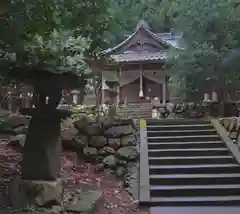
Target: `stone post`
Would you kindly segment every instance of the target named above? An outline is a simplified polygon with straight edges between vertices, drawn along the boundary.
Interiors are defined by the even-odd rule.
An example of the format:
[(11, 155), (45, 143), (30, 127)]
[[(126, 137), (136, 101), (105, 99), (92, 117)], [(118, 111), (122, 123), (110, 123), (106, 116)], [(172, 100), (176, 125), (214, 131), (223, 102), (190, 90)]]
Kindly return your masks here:
[(22, 95), (23, 102), (22, 100), (23, 106), (25, 108), (30, 108), (31, 106), (30, 102), (31, 98), (31, 94), (29, 93), (24, 93), (23, 97)]
[(118, 94), (117, 95), (116, 100), (116, 104), (118, 107), (120, 100), (120, 86), (117, 86), (116, 90)]
[(60, 133), (61, 129), (60, 125), (61, 119), (70, 115), (67, 111), (61, 110), (40, 109), (36, 108), (28, 109), (24, 108), (20, 112), (25, 115), (31, 115), (32, 117), (29, 125), (28, 132), (23, 151), (23, 158), (21, 164), (21, 177), (14, 180), (14, 182), (10, 188), (10, 199), (13, 207), (24, 207), (29, 204), (36, 206), (45, 206), (51, 203), (51, 205), (60, 205), (62, 202), (62, 183), (60, 179), (60, 173), (61, 163), (60, 159), (62, 150)]
[(8, 92), (8, 110), (10, 110), (11, 112), (12, 108), (12, 93), (10, 92)]
[(152, 118), (156, 119), (157, 117), (158, 119), (158, 110), (155, 108), (153, 108), (152, 111)]
[(79, 103), (79, 97), (80, 91), (78, 90), (75, 90), (71, 91), (71, 92), (73, 96), (73, 104), (78, 105)]

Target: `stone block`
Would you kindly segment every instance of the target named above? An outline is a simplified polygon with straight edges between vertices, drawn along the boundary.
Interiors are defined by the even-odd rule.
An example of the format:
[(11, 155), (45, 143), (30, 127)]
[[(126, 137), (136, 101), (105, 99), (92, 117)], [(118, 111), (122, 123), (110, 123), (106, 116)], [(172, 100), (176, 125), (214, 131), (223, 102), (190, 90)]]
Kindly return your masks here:
[(24, 146), (26, 139), (26, 135), (24, 134), (19, 134), (15, 136), (11, 136), (9, 139), (11, 145), (15, 145), (19, 146), (24, 147)]
[(76, 128), (72, 127), (70, 128), (69, 128), (61, 130), (61, 133), (62, 141), (72, 141), (76, 136), (78, 132), (78, 130)]
[(237, 137), (237, 132), (234, 131), (229, 133), (229, 137), (232, 139), (236, 139)]
[(18, 114), (13, 114), (9, 116), (8, 115), (7, 122), (12, 128), (15, 128), (19, 126), (26, 125), (24, 126), (29, 125), (29, 119), (25, 116)]
[(137, 160), (137, 159), (139, 155), (139, 154), (136, 147), (130, 146), (126, 147), (124, 147), (120, 148), (117, 152), (118, 157), (121, 159), (128, 161), (133, 161)]
[(107, 143), (107, 139), (103, 136), (92, 136), (90, 141), (89, 144), (90, 145), (95, 148), (103, 148)]
[(111, 148), (115, 149), (115, 150), (119, 148), (121, 144), (120, 139), (114, 138), (116, 139), (108, 139), (108, 144)]
[(237, 118), (232, 118), (230, 121), (229, 129), (228, 130), (230, 133), (235, 131), (236, 129), (237, 122)]
[(229, 118), (225, 118), (224, 120), (223, 118), (223, 125), (228, 132), (229, 128), (231, 121)]
[(57, 205), (61, 204), (62, 198), (62, 193), (63, 189), (62, 187), (62, 183), (60, 179), (53, 181), (39, 181), (23, 180), (20, 178), (16, 178), (13, 183), (13, 184), (10, 189), (10, 200), (13, 207), (18, 208), (24, 208), (28, 206), (28, 205), (41, 206)]
[(69, 205), (66, 209), (67, 212), (82, 214), (91, 214), (95, 213), (96, 209), (99, 204), (103, 202), (103, 194), (101, 190), (92, 190), (86, 191), (88, 190), (82, 191), (81, 189), (81, 191), (77, 196), (77, 200), (73, 203)]
[(122, 125), (124, 126), (120, 125), (122, 126), (116, 126), (109, 128), (105, 131), (105, 136), (109, 137), (110, 138), (119, 138), (123, 136), (132, 135), (133, 133), (133, 129), (131, 125)]
[(135, 146), (136, 144), (136, 140), (134, 135), (130, 135), (128, 136), (123, 136), (121, 139), (121, 146), (124, 146), (122, 147), (127, 146)]

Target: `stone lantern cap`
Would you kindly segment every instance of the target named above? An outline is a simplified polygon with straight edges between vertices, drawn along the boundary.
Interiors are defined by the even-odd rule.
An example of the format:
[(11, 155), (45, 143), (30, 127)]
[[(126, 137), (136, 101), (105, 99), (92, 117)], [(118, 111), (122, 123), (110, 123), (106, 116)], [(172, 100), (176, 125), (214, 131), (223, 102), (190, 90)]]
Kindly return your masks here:
[(71, 94), (75, 95), (80, 94), (80, 91), (78, 90), (73, 90), (72, 89)]
[(118, 81), (116, 80), (106, 80), (105, 82), (108, 87), (111, 88), (116, 87), (114, 86), (119, 86), (120, 85)]
[(73, 88), (74, 89), (79, 88), (84, 85), (85, 85), (87, 76), (82, 74), (83, 75), (78, 75), (72, 71), (73, 70), (67, 68), (59, 67), (48, 65), (25, 65), (23, 66), (13, 66), (9, 73), (10, 76), (15, 79), (28, 85), (32, 85), (33, 87), (42, 82), (47, 86), (48, 84), (49, 86), (54, 87), (54, 83), (61, 87), (63, 89), (69, 89)]

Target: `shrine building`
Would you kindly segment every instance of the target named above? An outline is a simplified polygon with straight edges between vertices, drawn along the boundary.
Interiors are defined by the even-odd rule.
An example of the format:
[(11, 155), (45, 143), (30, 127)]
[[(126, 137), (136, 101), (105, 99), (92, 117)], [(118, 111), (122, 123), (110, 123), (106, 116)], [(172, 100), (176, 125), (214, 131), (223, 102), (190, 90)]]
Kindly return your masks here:
[(126, 36), (127, 38), (119, 44), (114, 47), (108, 49), (103, 52), (108, 59), (101, 62), (97, 66), (102, 75), (102, 98), (101, 100), (102, 104), (109, 102), (110, 98), (109, 87), (107, 82), (118, 82), (116, 89), (118, 95), (115, 100), (116, 104), (126, 103), (150, 102), (153, 100), (158, 100), (163, 104), (174, 99), (175, 93), (169, 86), (168, 82), (171, 76), (171, 72), (164, 68), (165, 62), (166, 64), (168, 50), (173, 47), (176, 48), (180, 48), (179, 42), (181, 37), (172, 35), (170, 32), (164, 33), (154, 33), (146, 21), (140, 21), (132, 34)]

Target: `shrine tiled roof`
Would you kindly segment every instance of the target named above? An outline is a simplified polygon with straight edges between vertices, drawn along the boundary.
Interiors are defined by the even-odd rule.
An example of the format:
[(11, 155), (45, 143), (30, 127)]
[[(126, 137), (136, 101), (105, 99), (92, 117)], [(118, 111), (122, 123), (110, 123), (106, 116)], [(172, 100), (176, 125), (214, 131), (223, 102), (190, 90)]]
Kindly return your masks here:
[(135, 30), (132, 34), (128, 35), (126, 39), (114, 47), (106, 50), (102, 52), (105, 56), (109, 56), (112, 59), (117, 62), (131, 62), (150, 61), (163, 60), (167, 58), (167, 53), (169, 48), (173, 47), (174, 48), (178, 48), (182, 49), (180, 44), (181, 36), (173, 36), (170, 32), (164, 33), (156, 33), (152, 32), (148, 24), (144, 21), (140, 21), (137, 26)]
[(182, 38), (181, 36), (174, 36), (170, 33), (159, 33), (155, 34), (155, 35), (169, 44), (177, 48), (181, 48), (183, 46), (180, 43), (180, 42)]
[(148, 61), (155, 61), (162, 60), (167, 58), (167, 53), (165, 52), (156, 52), (152, 53), (148, 52), (142, 52), (138, 53), (131, 53), (115, 54), (111, 55), (111, 58), (117, 62), (131, 62)]

